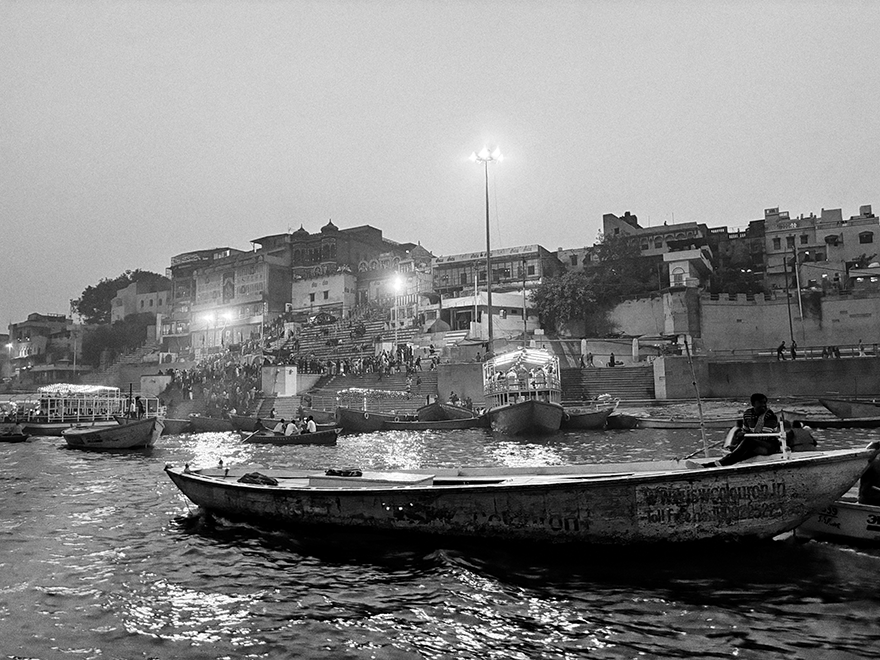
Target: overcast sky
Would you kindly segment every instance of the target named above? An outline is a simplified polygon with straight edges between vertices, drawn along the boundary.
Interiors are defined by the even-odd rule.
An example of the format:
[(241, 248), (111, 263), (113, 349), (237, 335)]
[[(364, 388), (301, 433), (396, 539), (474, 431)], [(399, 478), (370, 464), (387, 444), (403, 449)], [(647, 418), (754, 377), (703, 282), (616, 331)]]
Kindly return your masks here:
[(594, 244), (604, 213), (635, 212), (643, 226), (693, 221), (740, 228), (776, 205), (796, 215), (835, 207), (852, 216), (863, 203), (880, 210), (878, 144), (880, 133), (880, 2), (610, 2), (228, 1), (53, 2), (0, 0), (0, 220), (3, 230), (0, 299), (0, 331), (32, 312), (63, 313), (85, 287), (135, 268), (162, 272), (178, 252), (222, 246), (250, 249), (250, 239), (303, 227), (315, 232), (330, 219), (341, 228), (370, 223), (395, 241), (419, 241), (436, 255), (481, 250), (485, 245), (484, 171), (466, 158), (485, 144), (500, 146), (505, 160), (490, 171), (493, 248), (538, 243), (550, 249)]

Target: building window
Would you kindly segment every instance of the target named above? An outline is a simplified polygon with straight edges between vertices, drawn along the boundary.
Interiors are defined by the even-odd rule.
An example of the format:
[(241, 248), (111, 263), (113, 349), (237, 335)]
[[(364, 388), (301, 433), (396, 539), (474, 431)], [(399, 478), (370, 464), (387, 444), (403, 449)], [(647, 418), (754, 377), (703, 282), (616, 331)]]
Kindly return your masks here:
[(529, 276), (534, 276), (535, 274), (535, 266), (530, 264), (527, 268), (527, 272)]
[(776, 250), (780, 250), (781, 248), (781, 239), (777, 237), (778, 238), (773, 238), (773, 249)]
[(468, 277), (466, 273), (462, 272), (460, 275), (460, 285), (464, 285), (463, 286), (468, 284)]
[(482, 270), (479, 274), (478, 278), (479, 282), (486, 282), (486, 272)]
[(309, 299), (310, 303), (314, 303), (315, 301), (315, 293), (310, 293), (309, 295)]
[(323, 294), (323, 298), (324, 300), (328, 300), (329, 298), (329, 291), (324, 291)]
[(680, 267), (676, 267), (673, 271), (672, 276), (673, 274), (673, 283), (679, 285), (684, 284), (685, 280), (685, 274), (684, 270)]
[(149, 306), (152, 307), (153, 305), (153, 301), (154, 303), (153, 299), (150, 299), (149, 302)]
[(800, 243), (803, 245), (808, 244), (809, 240), (809, 239), (808, 235), (801, 235), (800, 238)]
[(788, 248), (792, 248), (795, 247), (795, 237), (793, 236), (790, 236), (786, 237), (786, 244)]
[(577, 266), (578, 264), (578, 259), (577, 255), (570, 255), (570, 262), (571, 266)]
[(663, 239), (659, 237), (654, 240), (654, 247), (658, 249), (663, 247)]
[(141, 300), (140, 302), (140, 306), (143, 310), (145, 301)]
[(869, 244), (873, 243), (873, 232), (863, 232), (859, 234), (859, 244)]

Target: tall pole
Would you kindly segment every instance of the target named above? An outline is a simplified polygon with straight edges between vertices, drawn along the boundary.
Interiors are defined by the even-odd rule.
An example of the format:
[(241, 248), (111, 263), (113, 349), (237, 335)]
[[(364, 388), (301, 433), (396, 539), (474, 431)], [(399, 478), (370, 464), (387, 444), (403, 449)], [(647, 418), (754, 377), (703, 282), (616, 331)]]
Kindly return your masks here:
[(491, 152), (485, 147), (478, 153), (473, 153), (470, 158), (472, 162), (480, 162), (484, 164), (485, 180), (486, 235), (486, 256), (487, 278), (487, 309), (488, 319), (487, 323), (488, 345), (488, 353), (493, 353), (493, 320), (492, 291), (491, 253), (490, 234), (490, 215), (488, 169), (489, 163), (502, 160), (500, 149), (496, 148)]
[(526, 291), (526, 261), (524, 258), (522, 262), (523, 290), (523, 312), (522, 310), (523, 318), (523, 347), (525, 348), (527, 344), (527, 332)]
[(801, 321), (802, 331), (802, 341), (805, 341), (804, 319), (801, 290), (799, 275), (799, 268), (796, 248), (793, 246), (793, 268), (795, 272), (795, 278), (797, 290), (798, 304)]
[(787, 261), (787, 257), (783, 257), (784, 279), (788, 315), (790, 334), (790, 341), (794, 342), (793, 329), (791, 310), (791, 301), (789, 287)]
[(492, 280), (490, 242), (490, 217), (489, 194), (488, 169), (489, 160), (484, 160), (485, 176), (485, 191), (486, 213), (486, 256), (487, 278), (487, 303), (488, 325), (488, 340), (489, 352), (492, 352), (493, 344), (493, 317), (492, 294)]

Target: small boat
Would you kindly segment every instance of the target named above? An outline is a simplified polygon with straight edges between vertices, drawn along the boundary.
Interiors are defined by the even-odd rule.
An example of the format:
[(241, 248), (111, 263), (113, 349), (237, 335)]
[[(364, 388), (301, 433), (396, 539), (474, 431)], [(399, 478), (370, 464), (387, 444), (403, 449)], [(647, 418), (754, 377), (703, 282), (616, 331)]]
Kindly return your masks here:
[(255, 416), (232, 414), (229, 418), (235, 431), (245, 431), (252, 432), (257, 430), (257, 424), (258, 420)]
[(189, 419), (192, 431), (196, 433), (205, 432), (226, 432), (234, 430), (233, 424), (229, 419), (225, 419), (198, 415), (191, 415)]
[(815, 514), (797, 528), (796, 533), (800, 536), (811, 538), (825, 538), (856, 542), (880, 542), (880, 506), (859, 503), (857, 488), (853, 490)]
[(322, 430), (311, 433), (302, 433), (295, 435), (287, 435), (267, 430), (254, 431), (249, 435), (243, 438), (243, 442), (250, 443), (270, 444), (279, 445), (297, 445), (310, 444), (335, 445), (341, 429), (333, 428), (334, 429)]
[(81, 449), (96, 450), (112, 450), (140, 448), (153, 446), (164, 428), (164, 422), (159, 418), (153, 417), (139, 420), (128, 420), (124, 423), (116, 424), (112, 427), (96, 427), (92, 426), (76, 427), (65, 430), (62, 434), (69, 447)]
[(638, 418), (631, 415), (616, 412), (609, 415), (606, 421), (606, 429), (611, 430), (628, 430), (638, 428)]
[(486, 414), (493, 429), (510, 435), (529, 434), (550, 434), (559, 430), (564, 412), (561, 402), (561, 388), (558, 358), (544, 349), (522, 348), (487, 359), (483, 364), (484, 394), (489, 407)]
[(805, 416), (797, 414), (785, 413), (784, 417), (785, 421), (790, 422), (800, 421), (805, 426), (817, 429), (837, 429), (860, 428), (880, 428), (880, 416), (876, 417), (862, 417), (844, 418), (828, 416)]
[(461, 430), (474, 428), (478, 428), (484, 426), (483, 420), (479, 417), (473, 416), (473, 417), (454, 419), (442, 419), (426, 421), (385, 421), (383, 425), (383, 429), (388, 430), (400, 430), (419, 431), (434, 430), (438, 431), (451, 430)]
[[(671, 417), (638, 417), (638, 428), (667, 429), (699, 429), (701, 425), (700, 419), (669, 416)], [(736, 425), (739, 417), (704, 417), (703, 422), (704, 428), (719, 428), (728, 429)]]
[(424, 470), (375, 472), (354, 469), (304, 470), (280, 469), (254, 472), (252, 468), (225, 467), (196, 470), (166, 466), (168, 476), (189, 499), (204, 510), (230, 518), (257, 519), (277, 527), (320, 526), (505, 540), (613, 545), (769, 538), (793, 529), (835, 501), (856, 482), (880, 446), (876, 443), (866, 448), (756, 457), (731, 466), (690, 469), (682, 461), (532, 467), (442, 468)]
[(852, 400), (820, 398), (818, 402), (839, 418), (849, 419), (852, 418), (880, 418), (880, 404), (873, 402)]
[(163, 435), (179, 435), (188, 432), (191, 427), (190, 419), (184, 419), (164, 418), (164, 424)]
[(25, 442), (31, 435), (24, 433), (11, 433), (0, 433), (0, 442), (12, 443)]
[(354, 409), (342, 407), (338, 407), (336, 411), (336, 424), (348, 433), (372, 432), (382, 430), (387, 422), (395, 422), (416, 421), (412, 416)]
[(418, 420), (423, 422), (434, 421), (440, 421), (460, 419), (471, 419), (477, 416), (475, 412), (467, 408), (450, 404), (439, 402), (434, 402), (419, 408), (416, 412), (416, 416)]
[(565, 429), (596, 430), (601, 430), (605, 428), (609, 417), (616, 407), (610, 407), (603, 410), (588, 411), (584, 411), (577, 409), (565, 409), (560, 428)]

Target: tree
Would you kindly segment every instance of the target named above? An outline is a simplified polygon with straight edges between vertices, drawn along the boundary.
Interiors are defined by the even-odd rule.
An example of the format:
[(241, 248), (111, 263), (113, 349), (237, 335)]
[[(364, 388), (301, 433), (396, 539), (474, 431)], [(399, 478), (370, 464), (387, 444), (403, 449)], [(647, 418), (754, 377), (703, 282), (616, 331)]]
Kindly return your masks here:
[(152, 313), (142, 313), (131, 315), (111, 325), (105, 324), (99, 325), (86, 334), (83, 339), (82, 354), (84, 363), (96, 367), (100, 366), (101, 357), (106, 349), (111, 360), (126, 352), (143, 345), (147, 336), (147, 327), (155, 324), (156, 316)]
[(149, 271), (135, 270), (128, 270), (114, 279), (103, 278), (96, 286), (88, 286), (83, 292), (80, 298), (71, 301), (72, 309), (77, 312), (86, 324), (106, 324), (110, 322), (112, 300), (120, 289), (125, 288), (133, 282), (139, 282), (146, 287), (146, 292), (153, 292), (170, 288), (170, 281), (166, 277)]

